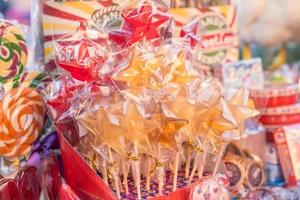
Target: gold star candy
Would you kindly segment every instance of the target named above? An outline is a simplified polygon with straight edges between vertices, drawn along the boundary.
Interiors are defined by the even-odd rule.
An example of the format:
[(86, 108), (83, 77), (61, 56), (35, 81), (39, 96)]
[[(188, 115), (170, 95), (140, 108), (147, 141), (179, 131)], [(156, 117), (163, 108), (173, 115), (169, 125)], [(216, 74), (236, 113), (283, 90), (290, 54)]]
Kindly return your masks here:
[(163, 145), (167, 148), (174, 151), (178, 151), (178, 147), (176, 139), (176, 133), (182, 128), (188, 124), (188, 121), (186, 120), (178, 119), (174, 118), (170, 118), (166, 117), (162, 125), (162, 130), (161, 134), (159, 138), (159, 143)]
[(203, 116), (205, 116), (204, 120), (199, 121), (198, 125), (198, 129), (200, 133), (204, 136), (206, 142), (212, 145), (213, 151), (213, 152), (217, 152), (218, 148), (223, 140), (222, 136), (225, 131), (234, 130), (236, 129), (236, 126), (231, 122), (225, 119), (225, 118), (221, 109), (221, 102), (223, 98), (224, 97), (220, 97), (209, 109)]
[(120, 127), (116, 125), (112, 124), (106, 112), (103, 108), (100, 108), (94, 113), (89, 112), (77, 118), (78, 121), (92, 133), (95, 135), (95, 139), (96, 141), (100, 141), (104, 144), (108, 145), (111, 148), (116, 152), (120, 154), (124, 154), (124, 149), (121, 144), (120, 141), (120, 137), (124, 134), (124, 130)]
[(182, 128), (188, 124), (188, 121), (183, 119), (178, 119), (174, 118), (166, 117), (163, 111), (161, 103), (156, 103), (152, 101), (149, 103), (155, 107), (149, 112), (153, 113), (151, 117), (151, 118), (159, 123), (161, 127), (158, 132), (158, 142), (167, 148), (174, 151), (178, 151), (178, 147), (176, 139), (176, 133)]
[(166, 103), (166, 108), (177, 117), (181, 119), (184, 119), (188, 121), (187, 128), (188, 131), (190, 135), (190, 137), (197, 137), (198, 133), (198, 129), (197, 131), (199, 120), (202, 119), (201, 116), (204, 117), (203, 114), (207, 112), (207, 108), (201, 104), (193, 104), (188, 101), (188, 96), (186, 90), (185, 92), (185, 88), (181, 88), (177, 95), (175, 100), (170, 102)]
[(195, 75), (191, 75), (189, 71), (186, 68), (186, 61), (185, 63), (186, 58), (186, 54), (182, 51), (180, 51), (176, 56), (176, 57), (175, 61), (168, 65), (167, 66), (163, 71), (164, 71), (164, 83), (165, 85), (169, 83), (181, 85), (185, 84), (196, 78), (196, 76)]
[(155, 88), (160, 87), (160, 82), (156, 72), (161, 64), (162, 56), (156, 56), (145, 60), (142, 56), (138, 55), (137, 50), (134, 50), (133, 55), (132, 53), (131, 59), (127, 67), (123, 69), (116, 73), (113, 77), (114, 80), (126, 82), (130, 88), (143, 87), (151, 88)]
[(223, 111), (228, 120), (232, 122), (236, 126), (240, 133), (241, 135), (244, 131), (245, 127), (245, 121), (250, 118), (257, 116), (261, 113), (260, 112), (252, 107), (251, 103), (249, 103), (249, 100), (245, 90), (243, 89), (239, 89), (229, 100), (228, 102), (223, 100)]
[(128, 106), (126, 114), (122, 117), (121, 121), (121, 125), (125, 130), (125, 138), (129, 141), (134, 142), (132, 143), (136, 144), (142, 149), (146, 151), (151, 150), (150, 140), (149, 142), (148, 134), (159, 128), (159, 124), (155, 121), (146, 119), (142, 116), (137, 107), (133, 102), (130, 102)]

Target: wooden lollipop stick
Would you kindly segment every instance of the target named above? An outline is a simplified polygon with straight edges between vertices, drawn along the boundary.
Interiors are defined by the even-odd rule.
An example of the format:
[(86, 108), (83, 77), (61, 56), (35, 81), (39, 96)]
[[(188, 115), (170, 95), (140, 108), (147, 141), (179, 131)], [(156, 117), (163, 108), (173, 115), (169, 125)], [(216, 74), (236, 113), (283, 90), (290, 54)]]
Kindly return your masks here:
[(173, 183), (173, 191), (176, 191), (177, 187), (177, 181), (178, 173), (179, 163), (179, 159), (180, 155), (178, 151), (176, 154), (174, 168)]
[(164, 183), (164, 169), (163, 162), (161, 160), (161, 148), (159, 144), (158, 145), (158, 157), (159, 161), (157, 169), (158, 169), (158, 189), (159, 189), (158, 191), (159, 195), (163, 195), (162, 194)]
[(124, 188), (125, 190), (125, 194), (127, 195), (129, 194), (128, 185), (128, 170), (125, 163), (125, 158), (122, 158), (121, 165), (122, 165), (123, 181)]
[(151, 169), (152, 161), (150, 157), (149, 156), (147, 163), (147, 171), (148, 171), (146, 179), (146, 190), (150, 190), (151, 178), (152, 174), (151, 176)]
[(108, 181), (107, 169), (107, 165), (105, 160), (102, 160), (103, 164), (102, 162), (102, 166), (100, 170), (101, 171), (102, 177), (104, 181), (104, 183), (108, 186), (109, 186)]
[[(112, 166), (112, 172), (111, 172), (113, 180), (114, 180), (114, 184), (116, 191), (118, 199), (121, 199), (119, 184), (118, 178), (116, 172), (115, 173), (115, 168), (116, 167)], [(112, 152), (110, 147), (108, 147), (109, 162), (113, 165), (114, 160), (113, 157)]]
[[(139, 161), (138, 159), (134, 159), (132, 163), (132, 171), (133, 173), (135, 178), (135, 182), (137, 190), (137, 199), (140, 200), (141, 200), (141, 175), (140, 170)], [(132, 156), (136, 158), (138, 158), (138, 148), (136, 143), (134, 143), (133, 150), (133, 154)]]
[(201, 155), (197, 154), (196, 153), (193, 165), (192, 171), (189, 178), (188, 183), (188, 184), (192, 184), (191, 183), (196, 172), (197, 168), (199, 165), (200, 160), (200, 156)]
[(201, 162), (198, 167), (198, 178), (202, 178), (205, 165), (207, 155), (207, 151), (204, 151), (203, 155), (202, 156)]
[[(203, 166), (204, 164), (203, 159), (203, 155), (201, 156), (202, 155), (198, 152), (196, 152), (196, 154), (193, 167), (191, 175), (188, 182), (189, 185), (192, 181), (194, 176), (197, 169), (198, 169), (199, 171), (199, 166)], [(201, 143), (198, 137), (196, 140), (198, 143), (198, 145), (201, 145)], [(198, 173), (203, 173), (203, 170), (204, 169), (200, 169), (201, 172), (198, 171)]]
[(223, 156), (223, 154), (227, 145), (228, 144), (223, 144), (218, 154), (215, 166), (213, 171), (213, 175), (214, 177), (217, 173), (219, 169), (220, 164)]
[(158, 186), (159, 192), (158, 193), (161, 197), (162, 194), (164, 183), (163, 184), (164, 180), (164, 176), (162, 170), (164, 170), (160, 167), (158, 167), (159, 173), (158, 182), (159, 188)]
[[(123, 174), (123, 172), (120, 172), (118, 175), (118, 183), (120, 190), (121, 193), (124, 193), (124, 189), (123, 184), (121, 178), (121, 174)], [(123, 170), (122, 165), (122, 161), (123, 159), (118, 158), (118, 159), (120, 163), (118, 163), (118, 165), (121, 169), (122, 170)]]
[(185, 165), (185, 178), (188, 178), (189, 176), (190, 166), (191, 160), (191, 156), (190, 152), (187, 156), (187, 159)]
[(124, 190), (122, 182), (120, 178), (118, 179), (118, 183), (120, 190), (121, 193), (124, 193)]

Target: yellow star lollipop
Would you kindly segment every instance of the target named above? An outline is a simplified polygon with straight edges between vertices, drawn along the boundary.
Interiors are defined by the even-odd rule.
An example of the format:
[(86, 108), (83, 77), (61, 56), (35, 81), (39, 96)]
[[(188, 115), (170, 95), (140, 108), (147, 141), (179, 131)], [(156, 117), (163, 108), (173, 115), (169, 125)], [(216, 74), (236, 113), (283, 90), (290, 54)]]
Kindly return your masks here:
[(153, 109), (151, 118), (159, 123), (160, 123), (161, 128), (159, 131), (158, 136), (158, 140), (159, 144), (161, 144), (165, 147), (169, 149), (174, 151), (178, 151), (178, 147), (176, 139), (176, 133), (182, 128), (188, 124), (188, 120), (174, 118), (166, 117), (163, 111), (163, 109), (161, 103), (156, 103), (154, 110)]
[(142, 55), (138, 55), (138, 53), (136, 49), (135, 49), (132, 55), (129, 63), (127, 67), (123, 69), (116, 73), (113, 77), (114, 80), (126, 82), (130, 88), (135, 87), (133, 88), (140, 87), (155, 88), (159, 87), (160, 82), (159, 79), (155, 73), (158, 69), (161, 64), (162, 56), (157, 56), (150, 58), (146, 60), (145, 59)]
[[(156, 171), (157, 169), (158, 177), (159, 194), (163, 193), (162, 192), (164, 175), (163, 170), (164, 172), (164, 166), (165, 160), (163, 155), (162, 148), (163, 147), (176, 152), (178, 151), (178, 146), (176, 136), (177, 131), (183, 127), (187, 124), (187, 120), (178, 119), (174, 118), (166, 117), (163, 110), (161, 103), (158, 103), (153, 100), (151, 100), (146, 109), (151, 115), (151, 119), (155, 121), (160, 124), (160, 128), (152, 132), (150, 138), (155, 140), (151, 142), (156, 148), (155, 158), (156, 162), (155, 167), (152, 172)], [(148, 189), (150, 187), (151, 171), (150, 174), (147, 178), (146, 184)]]
[(121, 120), (121, 125), (125, 130), (125, 138), (133, 143), (133, 151), (129, 157), (132, 161), (132, 172), (134, 176), (135, 180), (135, 184), (137, 189), (138, 199), (141, 199), (141, 183), (139, 160), (139, 155), (138, 146), (145, 152), (149, 152), (151, 149), (151, 147), (149, 139), (148, 134), (159, 128), (159, 123), (152, 120), (145, 119), (139, 111), (136, 104), (129, 102), (126, 113)]
[[(201, 114), (202, 116), (205, 112), (206, 114), (207, 109), (204, 105), (200, 104), (193, 104), (188, 101), (188, 96), (187, 92), (183, 86), (178, 93), (175, 100), (170, 102), (165, 103), (165, 107), (174, 115), (179, 118), (184, 119), (188, 121), (188, 124), (186, 125), (187, 135), (182, 135), (181, 140), (186, 140), (190, 141), (188, 142), (198, 154), (199, 145), (200, 145), (198, 138), (199, 134), (198, 125), (200, 119), (201, 121)], [(187, 161), (186, 163), (186, 164), (187, 175), (190, 167)], [(196, 140), (197, 144), (195, 145), (193, 144)], [(176, 188), (175, 184), (172, 188)], [(178, 159), (178, 155), (176, 155), (176, 159), (177, 157)], [(177, 162), (175, 163), (179, 163), (177, 158)]]
[(112, 175), (114, 183), (118, 198), (120, 198), (120, 191), (119, 186), (118, 173), (115, 167), (113, 154), (111, 150), (112, 149), (117, 153), (121, 155), (125, 155), (125, 151), (124, 148), (120, 142), (120, 137), (123, 135), (124, 131), (123, 129), (116, 125), (112, 124), (105, 110), (102, 107), (95, 112), (97, 113), (88, 113), (81, 116), (77, 119), (82, 125), (95, 135), (96, 144), (101, 145), (107, 145), (108, 159), (109, 164), (108, 169)]
[(186, 127), (188, 131), (191, 138), (198, 136), (198, 129), (197, 131), (199, 120), (202, 114), (206, 113), (207, 109), (204, 105), (200, 104), (193, 104), (188, 101), (188, 97), (187, 93), (184, 88), (185, 87), (181, 88), (177, 95), (175, 100), (170, 102), (165, 103), (167, 109), (177, 117), (181, 119), (184, 119), (188, 121), (188, 123)]
[(137, 145), (141, 148), (146, 151), (150, 149), (151, 149), (150, 140), (149, 142), (148, 134), (159, 128), (159, 123), (155, 122), (156, 121), (146, 119), (142, 116), (137, 107), (134, 103), (130, 102), (128, 106), (126, 114), (122, 117), (121, 121), (121, 125), (125, 130), (125, 138)]
[(178, 148), (176, 138), (175, 139), (177, 131), (181, 129), (183, 127), (188, 123), (187, 120), (186, 120), (171, 118), (166, 117), (163, 122), (163, 129), (161, 134), (159, 138), (159, 142), (167, 148), (174, 151), (178, 151)]
[(191, 74), (186, 68), (186, 53), (185, 55), (184, 51), (181, 51), (176, 55), (176, 59), (170, 64), (163, 68), (164, 81), (164, 85), (171, 83), (181, 85), (183, 85), (187, 83), (196, 78), (196, 76)]
[(92, 133), (95, 135), (95, 139), (99, 146), (99, 143), (107, 144), (112, 149), (119, 154), (124, 155), (125, 153), (124, 149), (120, 142), (120, 137), (124, 135), (124, 130), (118, 126), (111, 123), (111, 122), (105, 110), (102, 107), (95, 112), (97, 113), (87, 113), (82, 115), (77, 118), (78, 121)]
[(216, 146), (215, 142), (220, 141), (222, 138), (222, 134), (226, 131), (233, 130), (237, 128), (235, 125), (224, 117), (223, 112), (221, 108), (221, 102), (225, 100), (224, 99), (223, 97), (219, 97), (215, 103), (210, 107), (204, 115), (205, 115), (205, 120), (200, 120), (197, 125), (197, 130), (207, 139), (205, 140), (212, 144), (213, 147), (217, 147)]
[(245, 121), (250, 118), (257, 116), (261, 113), (260, 112), (252, 107), (251, 102), (250, 100), (249, 102), (248, 96), (245, 90), (243, 89), (239, 89), (229, 100), (228, 102), (223, 99), (222, 104), (222, 108), (227, 120), (232, 122), (237, 128), (239, 132), (240, 135), (243, 134), (245, 127)]
[(203, 144), (203, 148), (202, 148), (204, 151), (201, 159), (200, 154), (197, 154), (194, 162), (190, 178), (189, 179), (189, 183), (191, 182), (196, 170), (198, 164), (198, 175), (202, 177), (204, 167), (204, 163), (206, 158), (208, 145), (211, 145), (213, 149), (213, 152), (217, 152), (218, 147), (222, 140), (222, 135), (224, 131), (231, 130), (236, 128), (233, 124), (228, 121), (222, 116), (222, 112), (220, 108), (220, 99), (223, 97), (219, 97), (217, 101), (211, 104), (211, 107), (207, 110), (198, 118), (199, 120), (196, 127), (196, 130), (198, 130), (198, 136), (202, 135), (204, 140), (202, 144)]

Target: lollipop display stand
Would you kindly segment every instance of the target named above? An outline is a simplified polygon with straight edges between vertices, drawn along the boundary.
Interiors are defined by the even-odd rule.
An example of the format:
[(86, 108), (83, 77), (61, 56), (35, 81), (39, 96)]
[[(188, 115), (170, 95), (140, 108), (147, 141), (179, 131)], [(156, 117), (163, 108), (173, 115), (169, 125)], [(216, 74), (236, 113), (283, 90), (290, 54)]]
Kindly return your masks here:
[[(213, 1), (179, 0), (132, 0), (128, 1), (114, 0), (59, 0), (29, 1), (0, 0), (0, 200), (99, 200), (142, 200), (146, 199), (159, 200), (295, 200), (300, 199), (300, 106), (299, 95), (300, 91), (299, 44), (296, 10), (299, 3), (291, 2), (278, 6), (278, 2), (234, 1), (219, 0)], [(280, 20), (280, 13), (285, 13), (284, 20)], [(266, 32), (265, 27), (273, 27)]]
[[(67, 183), (76, 193), (80, 198), (88, 198), (86, 199), (92, 198), (96, 196), (102, 197), (108, 200), (113, 199), (117, 199), (114, 193), (103, 181), (101, 177), (97, 174), (95, 172), (74, 149), (67, 141), (62, 134), (59, 134), (59, 138), (60, 144), (62, 148), (62, 158), (64, 163), (64, 169), (65, 173), (64, 176)], [(159, 200), (170, 199), (170, 198), (175, 199), (186, 199), (189, 197), (191, 189), (183, 185), (183, 188), (179, 189), (175, 192), (170, 192), (168, 195), (159, 197), (153, 197), (153, 194), (145, 192), (143, 198), (147, 198), (151, 197), (151, 199)], [(130, 194), (127, 198), (126, 195), (124, 198), (131, 199), (135, 199), (136, 194), (132, 194), (132, 197), (130, 198)], [(87, 182), (86, 180), (90, 180)]]

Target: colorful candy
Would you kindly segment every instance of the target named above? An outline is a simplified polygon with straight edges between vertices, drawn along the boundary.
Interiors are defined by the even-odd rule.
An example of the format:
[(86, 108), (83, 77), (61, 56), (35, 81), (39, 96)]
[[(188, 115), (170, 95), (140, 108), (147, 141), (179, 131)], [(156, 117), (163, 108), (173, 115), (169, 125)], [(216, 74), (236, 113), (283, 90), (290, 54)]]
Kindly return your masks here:
[(50, 82), (51, 80), (50, 76), (49, 76), (45, 73), (34, 71), (30, 72), (25, 72), (21, 75), (13, 79), (11, 79), (5, 82), (3, 85), (4, 92), (8, 92), (10, 89), (18, 87), (25, 87), (36, 88), (42, 86), (42, 84), (45, 84)]
[(20, 87), (22, 88), (12, 89), (6, 93), (3, 98), (0, 102), (0, 155), (8, 158), (13, 160), (21, 157), (26, 155), (31, 149), (31, 145), (37, 138), (39, 134), (42, 129), (43, 125), (45, 110), (43, 102), (40, 95), (34, 90), (30, 88), (24, 88)]
[(4, 21), (0, 22), (0, 82), (4, 82), (8, 79), (12, 78), (18, 75), (22, 74), (23, 71), (27, 61), (27, 49), (24, 38), (23, 37), (20, 30), (16, 27), (8, 22)]
[(216, 200), (214, 199), (223, 200), (229, 200), (230, 198), (230, 194), (228, 190), (226, 188), (227, 179), (222, 176), (218, 175), (213, 177), (208, 177), (201, 180), (196, 184), (193, 187), (190, 194), (190, 200)]

